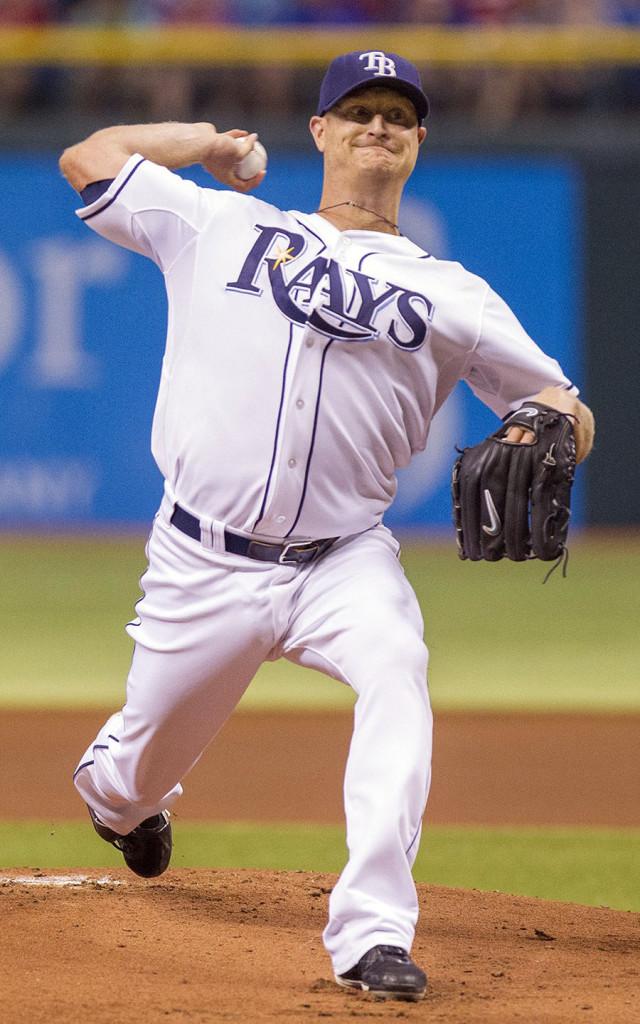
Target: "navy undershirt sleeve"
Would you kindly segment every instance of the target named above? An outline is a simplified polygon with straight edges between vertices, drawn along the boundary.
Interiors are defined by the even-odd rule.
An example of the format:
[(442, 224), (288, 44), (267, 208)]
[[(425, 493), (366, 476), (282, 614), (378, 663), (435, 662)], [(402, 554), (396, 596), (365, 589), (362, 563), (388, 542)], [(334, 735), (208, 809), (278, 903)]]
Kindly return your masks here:
[(112, 183), (114, 179), (104, 179), (88, 184), (80, 193), (82, 199), (85, 206), (90, 205), (104, 194)]

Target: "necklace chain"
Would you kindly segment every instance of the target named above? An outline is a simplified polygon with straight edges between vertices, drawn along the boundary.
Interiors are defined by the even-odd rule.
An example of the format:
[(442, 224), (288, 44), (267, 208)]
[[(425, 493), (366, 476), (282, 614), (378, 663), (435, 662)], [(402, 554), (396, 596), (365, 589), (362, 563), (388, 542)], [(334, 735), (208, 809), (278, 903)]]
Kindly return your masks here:
[(334, 204), (317, 210), (316, 213), (322, 213), (345, 205), (359, 209), (369, 213), (390, 226), (401, 235), (399, 226), (380, 214), (353, 201), (349, 200)]

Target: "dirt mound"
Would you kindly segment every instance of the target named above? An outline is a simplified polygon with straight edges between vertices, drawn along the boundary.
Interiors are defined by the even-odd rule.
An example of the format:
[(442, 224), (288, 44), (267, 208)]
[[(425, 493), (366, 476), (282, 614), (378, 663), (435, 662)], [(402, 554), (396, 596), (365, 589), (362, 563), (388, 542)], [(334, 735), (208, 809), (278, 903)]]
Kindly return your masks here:
[(601, 1021), (614, 1024), (639, 1020), (640, 915), (489, 893), (420, 886), (421, 920), (413, 955), (428, 971), (431, 985), (424, 1003), (380, 1002), (336, 988), (320, 938), (334, 876), (298, 872), (171, 870), (161, 880), (145, 882), (125, 871), (45, 874), (34, 870), (5, 872), (0, 879), (0, 907), (2, 911), (2, 1019), (7, 1024), (50, 1022), (143, 1024), (166, 1020), (194, 1024), (218, 1021), (266, 1022), (282, 1019), (298, 1023), (328, 1018), (337, 1024), (362, 1020), (402, 1019), (433, 1022), (520, 1021), (552, 1022)]

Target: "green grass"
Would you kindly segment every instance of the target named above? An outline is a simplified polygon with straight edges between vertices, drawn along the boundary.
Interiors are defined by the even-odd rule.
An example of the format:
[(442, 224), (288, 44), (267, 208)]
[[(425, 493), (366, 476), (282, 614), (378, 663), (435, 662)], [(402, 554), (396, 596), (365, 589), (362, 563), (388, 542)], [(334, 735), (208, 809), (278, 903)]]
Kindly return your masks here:
[[(435, 826), (425, 829), (414, 873), (417, 881), (440, 885), (498, 891), (640, 912), (640, 830), (569, 828), (491, 828)], [(250, 868), (339, 872), (346, 859), (343, 828), (336, 826), (306, 825), (201, 824), (178, 821), (175, 828), (176, 842), (173, 867)], [(122, 866), (121, 856), (96, 838), (87, 823), (0, 822), (0, 867), (77, 868)]]
[[(402, 559), (422, 605), (431, 655), (430, 690), (437, 708), (504, 709), (640, 710), (638, 671), (640, 656), (637, 621), (640, 538), (622, 535), (619, 540), (580, 540), (573, 544), (568, 579), (562, 580), (558, 571), (544, 587), (541, 583), (547, 567), (539, 563), (461, 563), (455, 555), (453, 543), (428, 545), (406, 543)], [(0, 706), (40, 707), (119, 706), (132, 647), (123, 629), (139, 596), (137, 581), (145, 566), (144, 538), (33, 538), (5, 535), (0, 540), (0, 613), (6, 638), (0, 661)], [(317, 674), (280, 662), (264, 666), (244, 698), (244, 707), (347, 707), (353, 702), (348, 689)]]

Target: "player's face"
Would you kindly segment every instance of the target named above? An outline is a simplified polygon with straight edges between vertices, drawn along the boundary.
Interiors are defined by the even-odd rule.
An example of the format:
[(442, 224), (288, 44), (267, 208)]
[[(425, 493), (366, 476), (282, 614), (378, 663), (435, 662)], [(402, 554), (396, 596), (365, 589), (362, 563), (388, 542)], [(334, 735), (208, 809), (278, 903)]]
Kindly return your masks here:
[(322, 117), (312, 117), (310, 126), (318, 148), (325, 155), (325, 165), (328, 171), (371, 171), (405, 181), (415, 166), (419, 146), (426, 136), (426, 129), (419, 125), (415, 108), (410, 100), (395, 90), (377, 86), (352, 93), (339, 102)]

